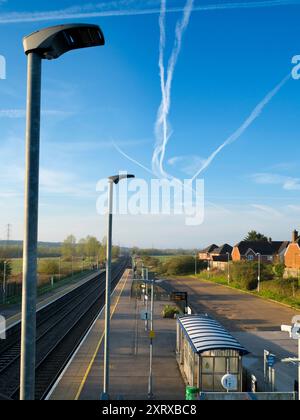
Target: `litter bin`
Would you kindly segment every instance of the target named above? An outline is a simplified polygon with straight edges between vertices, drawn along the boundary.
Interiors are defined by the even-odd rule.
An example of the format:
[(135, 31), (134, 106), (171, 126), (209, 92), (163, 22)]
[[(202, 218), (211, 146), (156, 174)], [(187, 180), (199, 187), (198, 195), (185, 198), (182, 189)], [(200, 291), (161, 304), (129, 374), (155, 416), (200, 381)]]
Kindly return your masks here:
[(200, 392), (199, 388), (195, 387), (188, 386), (187, 388), (186, 386), (186, 401), (193, 401), (198, 400), (198, 397)]

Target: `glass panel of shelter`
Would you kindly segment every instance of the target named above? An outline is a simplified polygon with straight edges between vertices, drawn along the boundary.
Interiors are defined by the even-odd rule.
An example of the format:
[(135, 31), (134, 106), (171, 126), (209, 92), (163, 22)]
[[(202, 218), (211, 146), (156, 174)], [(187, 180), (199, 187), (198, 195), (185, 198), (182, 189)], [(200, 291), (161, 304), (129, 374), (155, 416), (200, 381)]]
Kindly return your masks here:
[(224, 392), (221, 382), (223, 376), (228, 373), (234, 374), (238, 376), (239, 384), (239, 388), (241, 379), (240, 372), (241, 364), (240, 360), (240, 356), (237, 351), (229, 350), (220, 350), (214, 351), (206, 352), (199, 356), (200, 360), (199, 367), (199, 380), (198, 384), (202, 392)]

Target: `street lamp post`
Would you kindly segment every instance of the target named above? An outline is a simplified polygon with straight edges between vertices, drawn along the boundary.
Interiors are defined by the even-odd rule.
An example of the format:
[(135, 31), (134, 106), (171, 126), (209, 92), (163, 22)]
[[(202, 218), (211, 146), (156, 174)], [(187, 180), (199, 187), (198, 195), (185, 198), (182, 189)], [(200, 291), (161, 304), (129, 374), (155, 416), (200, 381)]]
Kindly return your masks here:
[(154, 398), (153, 389), (153, 348), (154, 328), (154, 287), (155, 279), (152, 279), (151, 284), (151, 319), (150, 346), (150, 367), (149, 371), (148, 390), (148, 399), (151, 400)]
[(227, 254), (228, 260), (228, 286), (230, 283), (230, 254), (229, 252), (225, 253)]
[(7, 261), (4, 261), (3, 266), (3, 304), (7, 303), (6, 302), (6, 279), (7, 265)]
[(26, 137), (26, 164), (25, 187), (25, 209), (23, 265), (22, 320), (21, 347), (20, 392), (20, 400), (35, 400), (35, 366), (36, 352), (35, 348), (36, 334), (36, 298), (37, 276), (37, 255), (38, 221), (39, 170), (41, 92), (42, 59), (50, 60), (58, 58), (69, 51), (84, 48), (105, 45), (104, 37), (100, 28), (95, 25), (69, 24), (49, 28), (36, 32), (24, 38), (23, 43), (25, 53), (28, 57), (27, 104)]
[(121, 180), (126, 179), (134, 178), (134, 175), (120, 175), (108, 178), (108, 224), (107, 247), (107, 255), (106, 278), (106, 295), (105, 318), (105, 332), (104, 355), (104, 378), (102, 400), (109, 400), (109, 388), (110, 370), (109, 366), (110, 360), (110, 321), (111, 291), (111, 273), (112, 251), (112, 238), (113, 216), (113, 189), (114, 185), (118, 185)]
[(258, 281), (257, 292), (260, 293), (261, 276), (261, 254), (259, 253), (257, 253), (258, 261)]

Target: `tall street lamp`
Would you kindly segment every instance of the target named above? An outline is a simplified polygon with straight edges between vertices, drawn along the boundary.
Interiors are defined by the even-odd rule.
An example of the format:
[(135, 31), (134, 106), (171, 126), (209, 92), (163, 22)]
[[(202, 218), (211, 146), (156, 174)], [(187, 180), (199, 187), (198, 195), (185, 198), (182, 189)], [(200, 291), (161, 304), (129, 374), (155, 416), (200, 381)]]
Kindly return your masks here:
[(154, 328), (154, 289), (155, 279), (153, 278), (151, 282), (151, 322), (150, 343), (150, 368), (149, 372), (148, 389), (148, 399), (151, 400), (154, 398), (153, 389), (153, 340), (155, 335)]
[(257, 292), (260, 293), (261, 276), (261, 254), (259, 253), (257, 253), (258, 261), (258, 281)]
[(228, 286), (230, 283), (230, 254), (229, 252), (225, 253), (227, 254), (228, 260)]
[(23, 260), (23, 287), (22, 312), (21, 359), (20, 392), (20, 400), (35, 400), (35, 366), (36, 352), (35, 348), (36, 334), (36, 298), (37, 276), (37, 254), (38, 220), (39, 169), (40, 131), (41, 92), (42, 59), (53, 60), (72, 50), (91, 47), (101, 46), (105, 44), (103, 33), (97, 25), (69, 24), (49, 28), (38, 31), (24, 38), (23, 43), (25, 53), (28, 57), (27, 104), (26, 139), (26, 164), (25, 187), (25, 220)]
[(3, 304), (7, 303), (6, 302), (6, 297), (7, 293), (6, 288), (7, 288), (6, 283), (6, 279), (7, 265), (7, 261), (4, 261), (3, 264)]
[(104, 355), (104, 379), (102, 399), (107, 401), (109, 398), (109, 387), (110, 371), (109, 367), (110, 359), (110, 317), (111, 295), (111, 274), (112, 252), (112, 237), (113, 215), (113, 189), (114, 185), (118, 185), (121, 180), (135, 178), (135, 175), (129, 175), (125, 175), (113, 176), (108, 179), (108, 224), (107, 247), (107, 255), (106, 278), (106, 296), (105, 319), (105, 332)]

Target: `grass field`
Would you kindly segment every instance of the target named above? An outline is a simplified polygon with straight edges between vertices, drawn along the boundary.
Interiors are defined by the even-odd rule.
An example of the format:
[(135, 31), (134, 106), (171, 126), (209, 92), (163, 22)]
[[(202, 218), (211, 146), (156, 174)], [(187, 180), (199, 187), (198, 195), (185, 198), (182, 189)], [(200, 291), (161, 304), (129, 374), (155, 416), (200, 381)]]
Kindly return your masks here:
[[(73, 270), (76, 271), (80, 271), (84, 269), (84, 270), (88, 268), (90, 264), (94, 264), (97, 262), (90, 260), (87, 259), (83, 262), (82, 258), (74, 258), (73, 265)], [(11, 259), (10, 262), (11, 262), (12, 270), (12, 276), (17, 276), (21, 275), (22, 271), (23, 260), (21, 259)], [(72, 262), (65, 261), (61, 260), (61, 269), (62, 273), (71, 272), (72, 270)], [(43, 261), (48, 260), (54, 260), (58, 262), (59, 262), (59, 258), (39, 258), (38, 263), (38, 267)]]
[(164, 263), (169, 260), (173, 258), (186, 256), (188, 255), (166, 255), (164, 256), (151, 256), (152, 258), (156, 258), (161, 261), (160, 262)]

